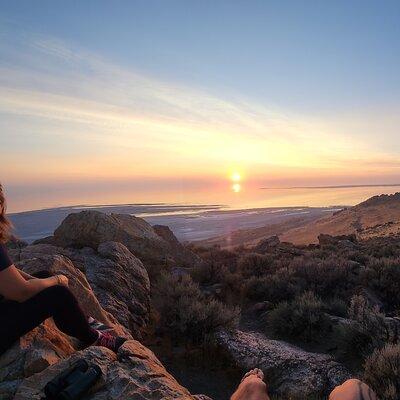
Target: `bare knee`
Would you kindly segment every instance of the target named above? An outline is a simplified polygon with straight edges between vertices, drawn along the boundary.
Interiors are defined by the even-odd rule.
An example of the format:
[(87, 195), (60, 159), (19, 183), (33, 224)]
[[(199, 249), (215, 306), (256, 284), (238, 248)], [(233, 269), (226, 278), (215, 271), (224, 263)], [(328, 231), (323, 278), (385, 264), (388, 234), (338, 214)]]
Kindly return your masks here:
[(329, 400), (353, 400), (357, 398), (362, 394), (363, 398), (370, 400), (376, 400), (376, 396), (372, 390), (364, 383), (358, 379), (353, 378), (347, 380), (341, 385), (335, 388), (330, 395)]
[(347, 380), (341, 385), (346, 386), (355, 386), (353, 385), (357, 386), (362, 384), (362, 383), (359, 379), (353, 378)]

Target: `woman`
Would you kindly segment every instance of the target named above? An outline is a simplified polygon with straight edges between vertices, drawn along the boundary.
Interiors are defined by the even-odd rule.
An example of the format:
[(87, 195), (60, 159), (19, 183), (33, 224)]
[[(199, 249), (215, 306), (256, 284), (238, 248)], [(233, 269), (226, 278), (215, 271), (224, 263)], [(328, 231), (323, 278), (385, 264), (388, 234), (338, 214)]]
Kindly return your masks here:
[(90, 326), (77, 300), (68, 288), (68, 278), (63, 275), (50, 276), (40, 279), (25, 273), (14, 266), (8, 254), (5, 244), (8, 239), (11, 225), (6, 216), (6, 203), (3, 190), (0, 183), (0, 354), (6, 351), (16, 340), (36, 327), (48, 318), (52, 317), (57, 327), (63, 332), (80, 340), (86, 345), (104, 346), (116, 352), (126, 339), (114, 336), (109, 333), (101, 332)]

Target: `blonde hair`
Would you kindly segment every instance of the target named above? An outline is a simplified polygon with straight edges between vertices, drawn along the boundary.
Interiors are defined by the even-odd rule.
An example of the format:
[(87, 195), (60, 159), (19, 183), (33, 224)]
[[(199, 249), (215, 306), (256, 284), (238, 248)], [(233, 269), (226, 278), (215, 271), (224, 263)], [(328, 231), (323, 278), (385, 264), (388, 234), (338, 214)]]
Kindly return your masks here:
[(6, 201), (2, 185), (0, 184), (0, 243), (5, 243), (3, 242), (9, 241), (8, 240), (10, 236), (11, 223), (10, 222), (6, 216)]

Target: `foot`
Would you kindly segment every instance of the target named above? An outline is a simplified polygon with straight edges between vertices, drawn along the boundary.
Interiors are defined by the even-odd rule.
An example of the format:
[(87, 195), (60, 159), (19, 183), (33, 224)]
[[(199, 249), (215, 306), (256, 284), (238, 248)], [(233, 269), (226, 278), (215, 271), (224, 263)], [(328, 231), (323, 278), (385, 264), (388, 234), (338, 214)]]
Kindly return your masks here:
[(262, 380), (263, 382), (264, 378), (264, 374), (262, 370), (258, 368), (255, 368), (246, 373), (243, 377), (241, 381), (242, 382), (248, 377), (256, 377)]
[(95, 343), (96, 346), (102, 346), (107, 348), (117, 353), (118, 350), (121, 346), (127, 339), (123, 338), (124, 337), (115, 336), (107, 332), (102, 332), (98, 331), (99, 333), (99, 337)]
[(104, 324), (97, 320), (92, 317), (89, 317), (88, 320), (90, 327), (98, 331), (105, 332), (109, 332), (113, 331), (113, 328), (109, 326)]
[(244, 375), (241, 382), (239, 386), (233, 395), (232, 394), (231, 400), (270, 400), (267, 391), (267, 386), (263, 379), (264, 379), (264, 374), (260, 369), (256, 368), (251, 370)]

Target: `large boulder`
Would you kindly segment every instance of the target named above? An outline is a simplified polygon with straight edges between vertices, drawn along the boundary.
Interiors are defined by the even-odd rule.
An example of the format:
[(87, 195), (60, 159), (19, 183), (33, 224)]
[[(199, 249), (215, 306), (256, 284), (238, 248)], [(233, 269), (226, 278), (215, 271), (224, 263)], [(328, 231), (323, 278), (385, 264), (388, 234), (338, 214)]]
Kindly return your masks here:
[(107, 349), (99, 347), (90, 347), (46, 368), (42, 371), (24, 379), (17, 388), (14, 400), (40, 400), (43, 395), (43, 388), (46, 383), (77, 360), (83, 358), (89, 362), (97, 364), (102, 369), (102, 376), (86, 398), (92, 400), (114, 399), (125, 400), (141, 399), (146, 400), (178, 399), (187, 400), (194, 400), (193, 396), (170, 375), (151, 351), (136, 341), (132, 340), (125, 343), (116, 354)]
[(46, 383), (78, 359), (83, 357), (89, 362), (97, 364), (102, 369), (103, 375), (99, 382), (93, 387), (87, 399), (93, 400), (108, 399), (184, 399), (194, 399), (187, 390), (180, 385), (166, 370), (153, 353), (137, 341), (129, 340), (122, 346), (117, 355), (105, 348), (93, 346), (77, 352), (75, 350), (76, 345), (68, 337), (57, 330), (50, 320), (23, 337), (9, 350), (0, 357), (0, 399), (5, 400), (38, 400), (43, 398), (43, 389)]
[(179, 242), (179, 241), (168, 226), (162, 225), (154, 225), (153, 228), (156, 233), (169, 244), (171, 250), (173, 254), (173, 258), (177, 260), (181, 260), (183, 264), (190, 267), (194, 267), (198, 266), (202, 264), (201, 258)]
[(12, 348), (0, 356), (0, 399), (5, 400), (14, 398), (14, 394), (25, 378), (29, 377), (39, 372), (56, 363), (61, 359), (74, 353), (74, 343), (57, 329), (50, 319), (17, 341)]
[[(140, 260), (133, 255), (124, 245), (114, 242), (106, 242), (99, 245), (96, 251), (91, 248), (75, 249), (58, 247), (46, 244), (29, 245), (21, 250), (18, 265), (28, 272), (45, 269), (54, 274), (58, 271), (70, 277), (76, 274), (76, 279), (71, 280), (71, 287), (74, 292), (74, 287), (79, 281), (86, 289), (90, 287), (96, 295), (95, 301), (114, 318), (112, 319), (133, 332), (134, 336), (140, 338), (140, 332), (146, 325), (149, 319), (150, 303), (150, 284), (147, 272)], [(99, 306), (95, 307), (93, 303), (86, 308), (94, 318), (104, 321), (98, 312)], [(77, 297), (84, 306), (88, 294), (82, 290), (76, 291)], [(60, 260), (57, 265), (51, 265), (51, 260)]]
[[(23, 253), (21, 259), (17, 263), (17, 267), (30, 274), (34, 274), (40, 271), (45, 271), (52, 275), (62, 274), (68, 277), (69, 281), (69, 287), (77, 299), (79, 299), (79, 303), (86, 315), (90, 316), (108, 325), (112, 326), (117, 325), (117, 319), (111, 314), (102, 308), (91, 287), (85, 275), (78, 269), (74, 265), (69, 258), (59, 254), (51, 254), (35, 253), (35, 257), (24, 258)], [(119, 326), (114, 327), (122, 334), (126, 334), (128, 331)], [(28, 254), (32, 255), (29, 251), (30, 246), (26, 247)]]
[(90, 210), (69, 214), (55, 231), (53, 236), (37, 243), (48, 243), (63, 247), (81, 248), (88, 247), (97, 249), (100, 244), (111, 241), (120, 243), (124, 245), (147, 266), (160, 265), (193, 267), (199, 261), (198, 257), (188, 250), (183, 251), (170, 241), (158, 235), (151, 225), (141, 218), (125, 214), (105, 214), (97, 211)]
[(263, 370), (266, 376), (272, 393), (277, 395), (295, 399), (316, 398), (327, 396), (332, 389), (349, 378), (349, 374), (345, 367), (333, 360), (330, 356), (326, 355), (308, 352), (284, 342), (269, 339), (260, 333), (239, 331), (231, 332), (221, 331), (215, 335), (216, 344), (232, 361), (235, 365), (245, 371), (257, 367)]
[(79, 300), (83, 310), (105, 323), (112, 324), (116, 332), (125, 336), (129, 339), (116, 354), (105, 348), (93, 346), (79, 351), (80, 343), (59, 331), (50, 319), (20, 339), (8, 350), (0, 356), (0, 400), (38, 400), (43, 398), (43, 388), (48, 381), (79, 358), (84, 358), (99, 365), (103, 373), (102, 377), (85, 398), (89, 400), (120, 399), (161, 399), (196, 399), (170, 375), (151, 351), (132, 338), (128, 331), (111, 315), (101, 307), (89, 282), (82, 271), (86, 270), (88, 276), (97, 274), (89, 271), (96, 266), (87, 262), (87, 256), (93, 263), (98, 262), (99, 282), (109, 274), (109, 280), (120, 286), (123, 296), (119, 293), (119, 300), (129, 295), (123, 291), (129, 290), (130, 283), (123, 280), (135, 281), (135, 275), (146, 272), (140, 262), (121, 243), (104, 243), (99, 246), (98, 252), (83, 249), (76, 253), (77, 261), (71, 261), (75, 254), (68, 250), (47, 245), (27, 246), (20, 254), (18, 264), (25, 272), (33, 273), (44, 270), (54, 274), (65, 274), (69, 279), (71, 289)]

